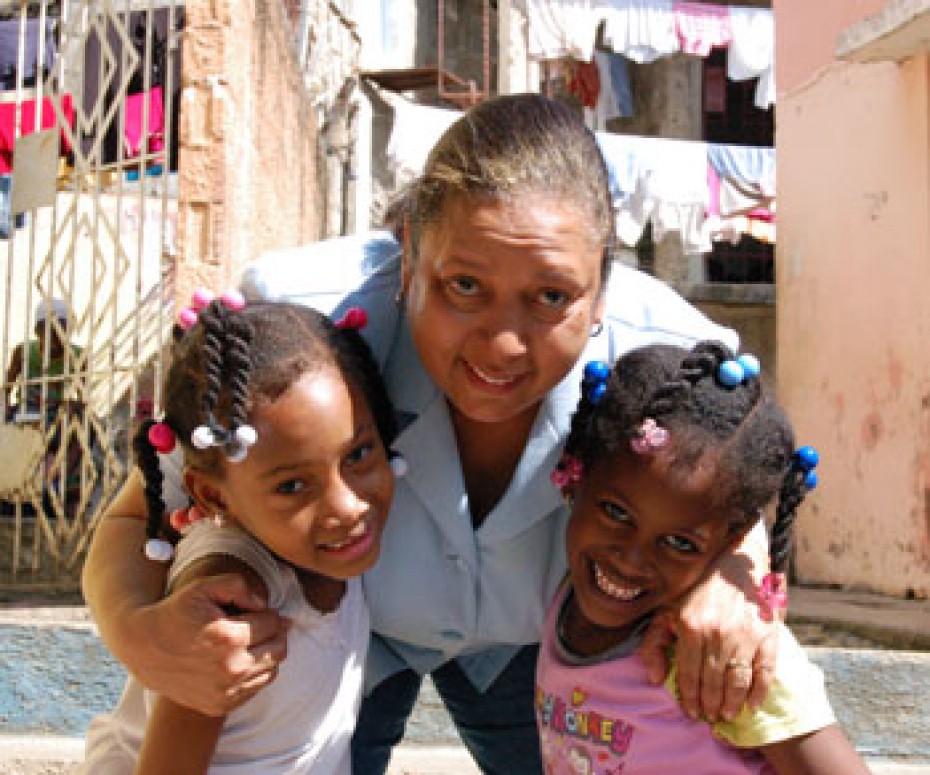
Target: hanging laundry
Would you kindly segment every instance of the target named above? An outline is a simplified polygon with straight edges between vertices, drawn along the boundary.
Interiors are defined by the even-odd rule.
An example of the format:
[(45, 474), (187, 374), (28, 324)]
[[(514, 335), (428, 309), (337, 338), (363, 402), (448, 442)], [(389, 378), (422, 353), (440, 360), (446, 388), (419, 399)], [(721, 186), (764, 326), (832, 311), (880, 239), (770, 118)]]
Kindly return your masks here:
[(776, 169), (776, 153), (774, 148), (767, 148), (729, 144), (708, 144), (708, 160), (721, 179), (727, 178), (731, 179), (747, 191), (756, 191), (760, 197), (775, 197)]
[(578, 97), (583, 108), (593, 108), (597, 106), (601, 88), (601, 82), (599, 69), (597, 63), (593, 61), (587, 62), (572, 61), (570, 65), (570, 74), (566, 86), (569, 93)]
[(20, 56), (22, 57), (22, 71), (19, 75), (23, 86), (34, 86), (38, 78), (52, 69), (56, 53), (54, 30), (55, 19), (46, 18), (43, 25), (38, 18), (31, 18), (22, 23), (18, 20), (0, 20), (0, 90), (11, 90), (16, 88)]
[(634, 114), (634, 105), (627, 58), (612, 52), (594, 51), (594, 61), (599, 69), (600, 89), (595, 107), (585, 110), (585, 122), (589, 127), (599, 130), (605, 130), (607, 121), (617, 118), (632, 118)]
[(637, 63), (646, 63), (680, 51), (680, 45), (676, 29), (672, 0), (609, 0), (603, 12), (603, 41), (610, 49)]
[(420, 174), (425, 164), (428, 154), (445, 130), (462, 115), (461, 111), (438, 108), (415, 104), (389, 92), (383, 92), (382, 96), (393, 109), (394, 118), (386, 151), (387, 157), (397, 179), (397, 183), (401, 185)]
[(125, 102), (124, 129), (124, 150), (125, 158), (134, 158), (143, 153), (157, 153), (164, 149), (164, 114), (162, 88), (158, 86), (148, 91), (127, 96)]
[(681, 2), (675, 1), (673, 7), (677, 33), (683, 53), (706, 57), (714, 47), (726, 47), (733, 40), (728, 7), (724, 6), (689, 2)]
[(727, 75), (731, 80), (740, 81), (756, 78), (760, 79), (756, 88), (754, 103), (759, 109), (768, 109), (775, 101), (774, 58), (774, 17), (771, 9), (732, 6), (729, 11), (732, 34), (732, 41), (727, 52)]
[(606, 0), (527, 0), (527, 15), (528, 55), (533, 59), (548, 60), (570, 57), (585, 62), (590, 61), (593, 55), (598, 27), (603, 17)]
[[(16, 131), (17, 113), (20, 119), (20, 136), (29, 134), (36, 131), (36, 113), (40, 112), (39, 128), (44, 130), (58, 125), (58, 116), (52, 99), (47, 97), (42, 100), (41, 108), (37, 111), (36, 99), (25, 100), (21, 103), (0, 103), (0, 173), (11, 172), (13, 152), (17, 136)], [(61, 98), (61, 111), (68, 127), (74, 127), (74, 109), (71, 94), (63, 94)], [(61, 154), (71, 151), (67, 132), (62, 127), (61, 134)]]

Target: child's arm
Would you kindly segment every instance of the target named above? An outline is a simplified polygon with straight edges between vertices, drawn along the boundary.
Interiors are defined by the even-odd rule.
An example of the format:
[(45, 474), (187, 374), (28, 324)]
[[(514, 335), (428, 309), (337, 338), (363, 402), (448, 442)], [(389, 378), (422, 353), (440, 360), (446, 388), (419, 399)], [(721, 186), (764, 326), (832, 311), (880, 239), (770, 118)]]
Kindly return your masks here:
[[(148, 721), (135, 775), (204, 775), (209, 768), (225, 722), (225, 716), (209, 716), (176, 703), (163, 696), (158, 696)], [(244, 562), (228, 555), (209, 555), (194, 561), (177, 576), (172, 585), (173, 593), (196, 580), (228, 573), (237, 573), (244, 577), (252, 593), (267, 601), (267, 588), (256, 572)]]
[(870, 771), (856, 751), (840, 727), (834, 724), (817, 731), (760, 748), (763, 755), (780, 775), (836, 775), (840, 772), (844, 775), (868, 775)]

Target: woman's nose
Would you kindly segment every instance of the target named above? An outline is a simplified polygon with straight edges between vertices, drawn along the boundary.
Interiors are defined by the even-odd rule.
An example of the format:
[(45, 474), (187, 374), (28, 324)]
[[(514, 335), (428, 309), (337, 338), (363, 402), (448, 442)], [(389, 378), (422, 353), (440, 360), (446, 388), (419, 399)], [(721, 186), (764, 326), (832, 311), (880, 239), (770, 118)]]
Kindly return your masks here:
[(514, 357), (524, 354), (527, 349), (527, 343), (526, 326), (520, 315), (512, 310), (503, 310), (491, 316), (486, 323), (486, 338), (494, 353), (503, 357)]

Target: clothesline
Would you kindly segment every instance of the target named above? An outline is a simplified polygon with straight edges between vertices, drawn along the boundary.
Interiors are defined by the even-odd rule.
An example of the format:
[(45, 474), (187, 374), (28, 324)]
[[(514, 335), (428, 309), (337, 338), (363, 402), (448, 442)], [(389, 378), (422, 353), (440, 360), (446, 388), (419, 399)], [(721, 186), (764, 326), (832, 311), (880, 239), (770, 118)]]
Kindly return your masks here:
[[(774, 243), (776, 163), (775, 148), (659, 138), (599, 132), (594, 133), (608, 169), (618, 237), (629, 246), (635, 246), (648, 222), (652, 225), (654, 237), (659, 241), (667, 232), (679, 232), (685, 253), (709, 252), (716, 238), (736, 239), (743, 232)], [(428, 153), (448, 126), (462, 115), (461, 111), (418, 105), (396, 95), (384, 93), (395, 114), (387, 149), (387, 158), (400, 186), (419, 174), (424, 167)]]
[(527, 0), (528, 55), (537, 61), (570, 58), (586, 63), (593, 61), (599, 30), (602, 44), (610, 51), (637, 63), (649, 63), (661, 57), (681, 53), (706, 57), (713, 48), (725, 48), (727, 52), (727, 76), (736, 82), (758, 77), (755, 99), (756, 107), (765, 109), (775, 102), (774, 64), (774, 18), (771, 9), (739, 6), (728, 6), (670, 0)]

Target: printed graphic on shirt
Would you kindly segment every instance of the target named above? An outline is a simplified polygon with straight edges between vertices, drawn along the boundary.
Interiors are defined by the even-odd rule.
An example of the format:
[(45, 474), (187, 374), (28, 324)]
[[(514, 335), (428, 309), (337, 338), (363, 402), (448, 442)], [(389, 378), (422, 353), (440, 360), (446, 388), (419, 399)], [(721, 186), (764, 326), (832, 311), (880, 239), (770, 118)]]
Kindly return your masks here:
[(621, 719), (604, 715), (587, 705), (588, 697), (584, 690), (576, 687), (569, 698), (549, 693), (537, 684), (535, 702), (540, 731), (543, 758), (547, 775), (622, 775), (636, 727)]

